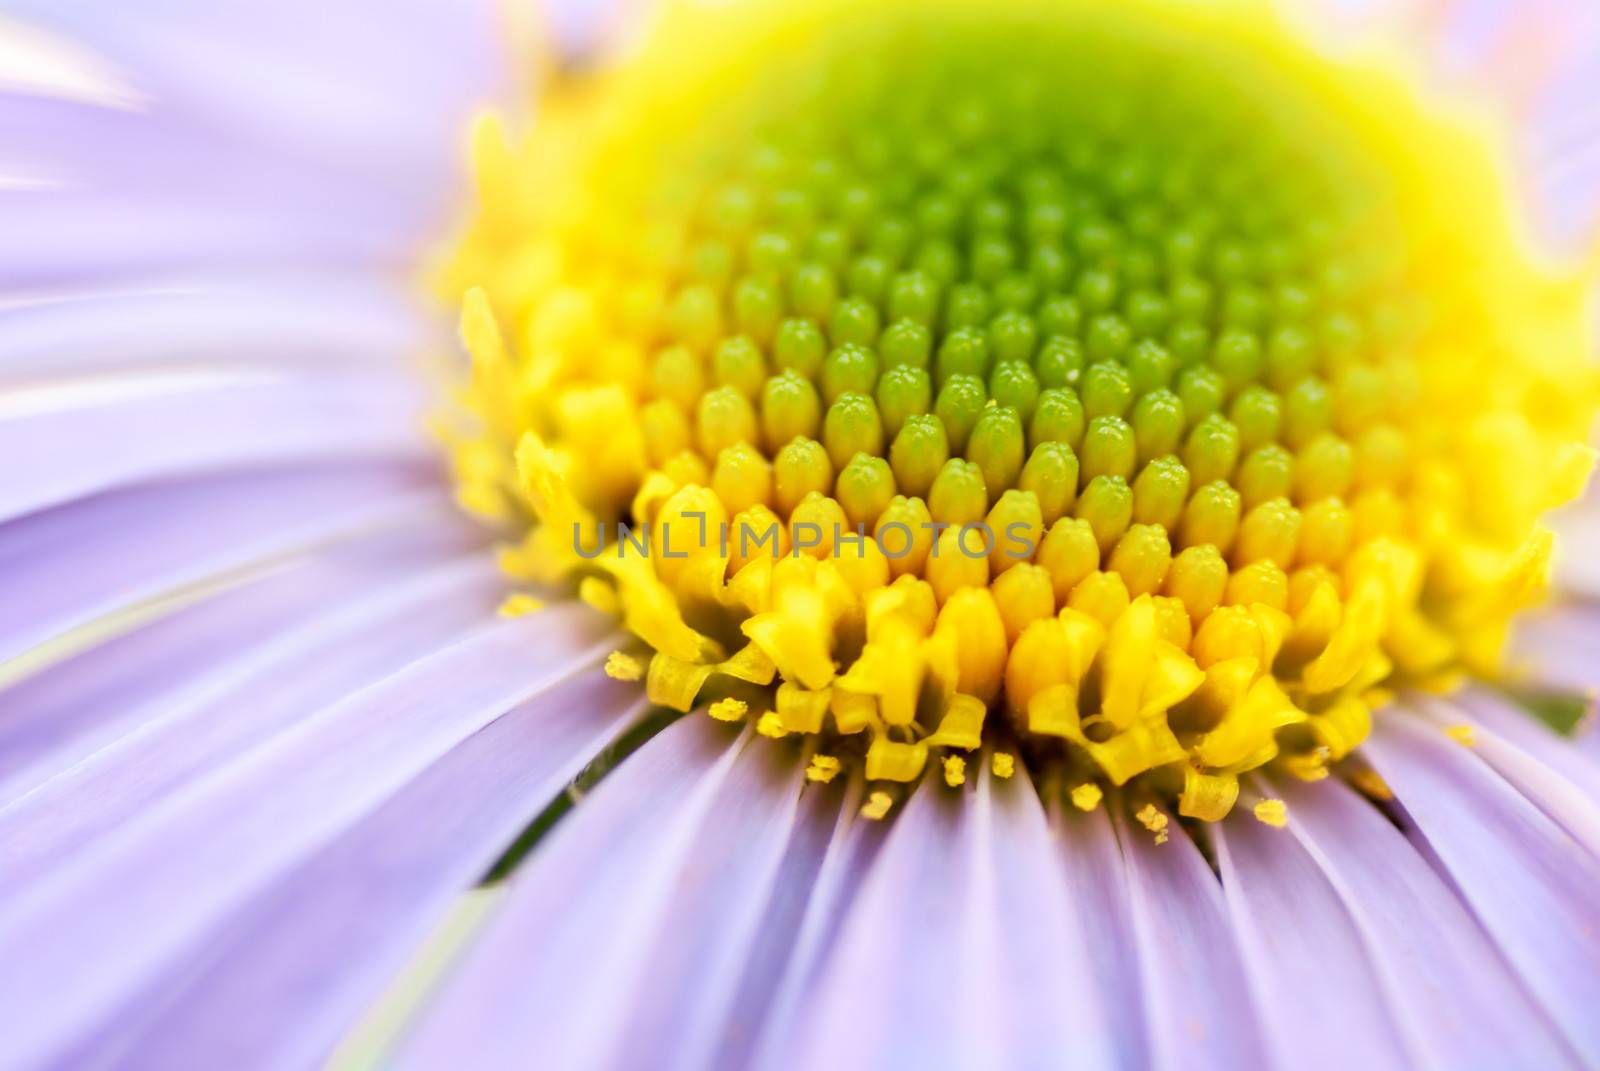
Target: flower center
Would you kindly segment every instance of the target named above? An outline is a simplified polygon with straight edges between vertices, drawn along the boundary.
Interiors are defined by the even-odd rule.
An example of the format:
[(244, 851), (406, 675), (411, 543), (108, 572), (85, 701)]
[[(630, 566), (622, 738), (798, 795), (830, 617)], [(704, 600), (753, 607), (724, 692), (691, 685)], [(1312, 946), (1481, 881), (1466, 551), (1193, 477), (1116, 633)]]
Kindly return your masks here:
[(576, 584), (583, 598), (619, 614), (650, 655), (614, 657), (611, 673), (643, 675), (653, 701), (808, 739), (814, 780), (856, 764), (882, 788), (936, 771), (959, 786), (969, 753), (989, 743), (1002, 774), (1021, 756), (1087, 808), (1130, 781), (1193, 818), (1220, 819), (1239, 796), (1239, 776), (1268, 762), (1315, 779), (1359, 744), (1387, 690), (1492, 671), (1508, 617), (1540, 591), (1550, 540), (1534, 521), (1581, 485), (1591, 385), (1574, 354), (1529, 346), (1523, 277), (1508, 285), (1494, 243), (1463, 232), (1498, 224), (1439, 212), (1439, 189), (1396, 164), (1391, 128), (1296, 74), (1308, 61), (1246, 33), (1199, 34), (1128, 16), (1060, 14), (1030, 20), (927, 18), (731, 33), (727, 61), (692, 69), (670, 45), (649, 49), (604, 86), (567, 86), (515, 148), (486, 125), (477, 150), (483, 203), (449, 273), (474, 361), (466, 422), (451, 433), (463, 501), (519, 535), (506, 569), (530, 582)]

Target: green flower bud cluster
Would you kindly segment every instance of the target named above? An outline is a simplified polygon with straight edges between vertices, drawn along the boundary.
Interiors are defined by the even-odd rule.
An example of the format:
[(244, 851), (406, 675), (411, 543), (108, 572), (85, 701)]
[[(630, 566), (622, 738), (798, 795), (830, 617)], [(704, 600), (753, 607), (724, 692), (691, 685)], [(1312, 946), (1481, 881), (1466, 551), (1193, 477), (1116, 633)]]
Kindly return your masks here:
[[(982, 517), (1013, 489), (1033, 493), (1047, 524), (1065, 516), (1086, 520), (1104, 552), (1141, 525), (1165, 531), (1174, 549), (1210, 543), (1237, 568), (1266, 559), (1285, 569), (1338, 555), (1359, 519), (1358, 498), (1400, 494), (1396, 427), (1416, 386), (1406, 351), (1418, 317), (1394, 298), (1398, 260), (1380, 240), (1337, 152), (1266, 104), (1222, 90), (1203, 73), (1133, 51), (1112, 60), (1070, 42), (1052, 41), (1050, 62), (1017, 61), (1015, 75), (981, 62), (986, 50), (924, 43), (911, 61), (886, 69), (844, 63), (783, 104), (752, 104), (743, 136), (640, 210), (679, 220), (658, 315), (636, 334), (649, 356), (649, 392), (683, 408), (703, 467), (740, 442), (769, 460), (779, 513), (798, 503), (793, 486), (834, 496), (851, 518), (870, 524), (898, 495), (923, 500), (936, 519)], [(1044, 46), (1009, 40), (1025, 54)]]

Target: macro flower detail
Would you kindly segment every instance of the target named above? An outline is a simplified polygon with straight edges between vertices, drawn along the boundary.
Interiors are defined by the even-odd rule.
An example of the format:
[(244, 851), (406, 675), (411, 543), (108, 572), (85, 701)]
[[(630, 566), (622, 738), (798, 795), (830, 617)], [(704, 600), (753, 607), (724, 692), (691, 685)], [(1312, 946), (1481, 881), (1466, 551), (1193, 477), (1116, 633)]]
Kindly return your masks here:
[(1599, 407), (1600, 164), (1593, 124), (1600, 18), (1584, 0), (1123, 0), (618, 0), (203, 3), (12, 0), (0, 20), (0, 660), (0, 1068), (577, 1068), (1600, 1069), (1600, 500), (1591, 480)]
[(1517, 266), (1493, 223), (1463, 237), (1459, 222), (1479, 193), (1458, 155), (1416, 162), (1414, 144), (1448, 144), (1449, 130), (1405, 108), (1377, 113), (1350, 88), (1297, 77), (1311, 60), (1215, 25), (1156, 29), (1147, 13), (1058, 16), (1024, 10), (976, 21), (953, 12), (891, 13), (791, 24), (779, 44), (741, 43), (711, 61), (669, 44), (633, 61), (601, 99), (556, 97), (521, 141), (487, 119), (476, 133), (481, 203), (445, 278), (467, 296), (461, 323), (474, 368), (454, 458), (464, 504), (526, 536), (503, 557), (509, 573), (536, 584), (564, 581), (620, 619), (649, 650), (647, 694), (658, 704), (754, 722), (762, 736), (808, 736), (812, 780), (831, 781), (845, 758), (884, 790), (938, 770), (954, 786), (980, 746), (1022, 756), (1088, 808), (1114, 788), (1175, 803), (1182, 816), (1217, 821), (1236, 804), (1242, 775), (1271, 764), (1313, 781), (1356, 750), (1395, 688), (1445, 688), (1465, 675), (1496, 678), (1509, 619), (1542, 596), (1552, 540), (1539, 518), (1582, 490), (1598, 380), (1578, 333), (1580, 289)]

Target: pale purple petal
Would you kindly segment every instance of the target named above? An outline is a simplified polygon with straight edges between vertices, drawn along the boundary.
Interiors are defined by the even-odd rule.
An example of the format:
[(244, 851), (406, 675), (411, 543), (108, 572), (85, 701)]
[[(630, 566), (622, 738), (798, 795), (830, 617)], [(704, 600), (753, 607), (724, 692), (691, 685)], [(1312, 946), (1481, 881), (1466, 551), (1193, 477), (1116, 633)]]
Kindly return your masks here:
[(637, 686), (594, 676), (574, 680), (498, 719), (454, 748), (383, 807), (221, 925), (200, 959), (139, 998), (134, 1028), (87, 1040), (72, 1062), (92, 1065), (119, 1052), (134, 1053), (145, 1066), (271, 1068), (321, 1065), (338, 1039), (416, 948), (456, 896), (476, 882), (523, 827), (645, 707)]
[(1145, 1006), (1131, 905), (1128, 874), (1115, 832), (1104, 808), (1086, 814), (1054, 804), (1051, 819), (1076, 918), (1113, 1036), (1117, 1037), (1122, 1056), (1121, 1066), (1128, 1071), (1148, 1066)]
[[(279, 284), (291, 291), (336, 271), (379, 274), (422, 299), (415, 268), (419, 252), (445, 229), (446, 216), (463, 202), (449, 177), (465, 160), (455, 128), (433, 145), (406, 150), (416, 158), (391, 170), (419, 174), (430, 170), (440, 177), (425, 194), (384, 179), (360, 178), (300, 147), (265, 145), (236, 123), (216, 130), (195, 124), (161, 100), (150, 110), (121, 110), (56, 100), (39, 100), (0, 93), (1, 168), (35, 178), (28, 188), (0, 189), (0, 225), (11, 240), (0, 248), (0, 289), (26, 298), (51, 288), (143, 289), (174, 275), (214, 287), (251, 288), (270, 305)], [(419, 228), (421, 218), (435, 221), (432, 229)], [(248, 346), (248, 333), (235, 340)]]
[[(765, 1009), (746, 1028), (740, 1023), (719, 1060), (719, 1065), (781, 1068), (791, 1065), (794, 1053), (806, 1045), (804, 1015), (851, 904), (882, 845), (888, 825), (859, 816), (863, 787), (854, 781), (825, 836), (825, 854), (814, 873), (802, 877), (795, 889), (779, 889), (779, 895), (799, 902), (786, 916), (789, 925), (767, 942), (776, 946), (763, 958), (753, 956), (752, 967), (764, 977), (752, 1004)], [(775, 980), (766, 977), (773, 972), (782, 972)]]
[(301, 202), (290, 209), (263, 209), (249, 201), (206, 200), (196, 203), (165, 197), (68, 189), (14, 190), (0, 194), (0, 224), (12, 238), (0, 255), (0, 289), (26, 289), (96, 280), (111, 283), (143, 278), (150, 272), (197, 271), (224, 272), (264, 268), (286, 270), (302, 264), (316, 269), (372, 267), (400, 271), (416, 240), (402, 242), (394, 232), (416, 228), (393, 219), (401, 211), (379, 199), (360, 203), (359, 192), (320, 188), (303, 192)]
[[(1011, 1067), (1054, 1066), (1064, 1059), (1079, 1067), (1114, 1067), (1126, 1064), (1130, 1048), (1115, 1031), (1118, 1018), (1106, 1009), (1106, 998), (1081, 929), (1088, 906), (1076, 898), (1054, 855), (1056, 846), (1040, 798), (1021, 767), (1011, 779), (994, 779), (987, 768), (980, 773), (974, 799), (977, 819), (989, 821), (992, 882), (999, 962), (996, 973), (1010, 991), (1005, 1027)], [(992, 795), (992, 814), (984, 815), (987, 795)]]
[(1594, 694), (1600, 688), (1600, 611), (1600, 607), (1586, 603), (1554, 606), (1528, 615), (1515, 624), (1510, 638), (1506, 656), (1509, 669), (1537, 686)]
[[(838, 793), (823, 790), (802, 792), (802, 770), (791, 754), (759, 739), (746, 748), (667, 884), (659, 927), (636, 947), (635, 971), (622, 963), (616, 973), (594, 976), (602, 993), (612, 982), (629, 1029), (616, 1038), (615, 1059), (620, 1066), (704, 1067), (731, 1032), (752, 1020), (739, 984), (764, 936), (759, 927), (766, 921), (802, 812), (809, 826), (838, 807)], [(523, 884), (540, 881), (537, 863), (524, 878), (518, 876), (508, 911), (515, 911), (522, 896), (541, 897)], [(576, 959), (553, 959), (576, 974), (585, 969), (582, 951)]]
[(426, 388), (402, 374), (249, 375), (236, 372), (221, 378), (195, 373), (160, 377), (149, 393), (133, 393), (139, 384), (126, 384), (127, 394), (10, 418), (0, 411), (0, 456), (40, 459), (0, 486), (0, 522), (119, 486), (230, 469), (307, 462), (375, 459), (426, 462), (437, 452), (422, 433)]
[(574, 605), (545, 614), (499, 622), (302, 722), (279, 738), (137, 815), (95, 851), (73, 861), (25, 895), (0, 906), (0, 1006), (8, 1011), (7, 1052), (20, 1064), (41, 1063), (115, 1018), (152, 976), (172, 970), (204, 948), (209, 928), (380, 807), (435, 761), (502, 713), (592, 667), (614, 641), (607, 623), (582, 606)]
[(190, 367), (290, 366), (321, 372), (353, 366), (384, 365), (399, 371), (399, 359), (438, 331), (417, 300), (414, 281), (369, 273), (298, 269), (291, 272), (229, 272), (225, 280), (187, 275), (144, 274), (137, 285), (46, 290), (0, 302), (0, 381), (14, 388), (91, 371), (169, 366)]
[(137, 729), (75, 762), (0, 810), (0, 855), (8, 859), (8, 881), (12, 895), (96, 845), (130, 816), (152, 806), (200, 776), (270, 742), (296, 722), (446, 646), (491, 616), (505, 584), (489, 554), (475, 553), (465, 558), (384, 582), (342, 606), (330, 602), (319, 618), (255, 646), (246, 645), (139, 717)]
[[(699, 714), (670, 725), (605, 777), (515, 876), (511, 892), (422, 1021), (397, 1062), (398, 1067), (515, 1067), (534, 1054), (551, 1067), (627, 1066), (620, 1053), (634, 1043), (632, 1027), (676, 1045), (691, 1041), (691, 1035), (659, 1035), (647, 1005), (695, 999), (699, 983), (678, 973), (691, 966), (696, 946), (722, 969), (719, 980), (730, 980), (728, 954), (747, 947), (796, 815), (798, 768), (774, 769), (774, 748), (745, 749), (749, 740)], [(725, 1013), (730, 994), (711, 989), (707, 1014)], [(685, 991), (676, 993), (648, 983), (656, 970), (664, 971)], [(657, 1053), (648, 1063), (671, 1064), (667, 1053)], [(738, 898), (753, 891), (759, 898), (753, 905)], [(734, 882), (727, 891), (715, 886), (718, 879)], [(722, 919), (731, 932), (717, 934)]]
[(1591, 762), (1600, 767), (1600, 725), (1596, 724), (1594, 707), (1591, 706), (1588, 722), (1580, 727), (1574, 739), (1574, 746)]
[(808, 997), (813, 1007), (790, 1062), (805, 1067), (1117, 1066), (1115, 1046), (1099, 1003), (1088, 956), (1075, 929), (1068, 887), (1055, 861), (1042, 805), (1024, 775), (997, 785), (983, 767), (970, 794), (951, 792), (930, 777), (906, 801), (846, 917), (829, 963)]
[(1546, 752), (1552, 755), (1566, 749), (1568, 762), (1558, 766), (1546, 761), (1544, 756), (1519, 746), (1484, 723), (1471, 708), (1456, 700), (1425, 696), (1408, 697), (1407, 702), (1438, 728), (1465, 723), (1474, 729), (1472, 752), (1495, 769), (1500, 775), (1587, 849), (1594, 858), (1600, 858), (1600, 772), (1557, 740)]
[(1244, 979), (1239, 952), (1218, 880), (1186, 833), (1173, 826), (1167, 843), (1157, 845), (1150, 833), (1123, 821), (1119, 829), (1126, 864), (1137, 955), (1145, 988), (1151, 1067), (1162, 1069), (1233, 1069), (1265, 1066), (1258, 1021), (1268, 1010), (1256, 1008)]
[(312, 469), (260, 470), (121, 490), (0, 525), (0, 567), (7, 577), (6, 599), (0, 601), (0, 662), (105, 614), (248, 565), (265, 563), (347, 534), (435, 514), (447, 500), (427, 469), (381, 465), (322, 465)]
[(770, 897), (750, 939), (737, 981), (732, 984), (736, 1003), (724, 1017), (714, 1054), (701, 1045), (706, 1064), (722, 1067), (750, 1067), (753, 1062), (751, 1056), (792, 958), (799, 954), (800, 934), (812, 906), (812, 899), (845, 812), (840, 800), (848, 807), (852, 798), (838, 786), (811, 785), (805, 787), (785, 855), (772, 879)]
[(1572, 738), (1559, 735), (1547, 725), (1508, 699), (1482, 686), (1468, 685), (1451, 694), (1448, 705), (1462, 710), (1466, 720), (1488, 730), (1512, 744), (1600, 804), (1600, 769), (1578, 743), (1592, 735), (1594, 730), (1592, 709), (1586, 724), (1580, 724)]
[[(1552, 516), (1551, 523), (1557, 535), (1556, 552), (1553, 570), (1553, 581), (1558, 590), (1589, 600), (1589, 610), (1594, 612), (1594, 600), (1600, 600), (1600, 557), (1591, 548), (1600, 547), (1600, 484), (1591, 480), (1591, 486), (1582, 499)], [(1534, 611), (1528, 618), (1543, 617), (1543, 611)], [(1595, 315), (1600, 316), (1600, 310), (1593, 310)]]
[(22, 241), (6, 246), (29, 255), (0, 257), (0, 280), (39, 282), (168, 265), (385, 261), (395, 265), (414, 263), (420, 247), (443, 231), (459, 204), (465, 119), (503, 87), (509, 59), (491, 3), (428, 2), (336, 7), (299, 0), (263, 5), (185, 3), (141, 4), (137, 12), (112, 5), (22, 1), (13, 13), (98, 52), (146, 101), (143, 130), (119, 139), (96, 138), (116, 119), (100, 116), (60, 124), (64, 143), (110, 140), (118, 149), (90, 171), (86, 189), (0, 197), (8, 235), (35, 229), (49, 244)]
[[(1248, 814), (1237, 813), (1210, 827), (1231, 920), (1268, 1048), (1279, 1066), (1336, 1071), (1351, 1067), (1398, 1067), (1414, 1064), (1394, 1026), (1355, 927), (1336, 892), (1288, 831), (1265, 826)], [(1337, 1045), (1317, 1042), (1323, 1039), (1339, 1038)]]
[[(719, 1048), (758, 1025), (762, 994), (742, 984), (765, 967), (754, 958), (781, 949), (791, 931), (766, 929), (797, 917), (839, 802), (837, 790), (815, 787), (800, 793), (801, 773), (791, 754), (762, 741), (740, 752), (731, 768), (719, 763), (686, 786), (680, 764), (659, 759), (658, 749), (679, 757), (687, 747), (674, 736), (694, 736), (687, 748), (712, 753), (728, 731), (697, 717), (674, 726), (611, 774), (515, 879), (512, 894), (449, 990), (436, 1018), (430, 1019), (410, 1059), (425, 1067), (444, 1046), (466, 1045), (466, 1059), (493, 1066), (534, 1044), (554, 1066), (707, 1066)], [(653, 798), (662, 813), (647, 820), (639, 800)], [(662, 889), (657, 902), (640, 903), (641, 889)], [(488, 1010), (476, 1006), (487, 990), (498, 994)], [(618, 1019), (630, 1023), (627, 1032), (614, 1029)]]
[(1493, 939), (1579, 1052), (1600, 1061), (1600, 1018), (1592, 1014), (1600, 998), (1600, 904), (1593, 891), (1600, 887), (1600, 862), (1467, 749), (1419, 719), (1395, 712), (1380, 720), (1362, 750), (1392, 789), (1417, 835), (1434, 855)]
[(1377, 808), (1337, 780), (1308, 785), (1286, 777), (1273, 783), (1274, 792), (1286, 801), (1290, 818), (1288, 832), (1304, 846), (1337, 892), (1380, 979), (1381, 990), (1420, 1065), (1444, 1068), (1471, 1067), (1558, 1068), (1572, 1066), (1571, 1056), (1554, 1025), (1530, 997), (1453, 890)]
[(337, 615), (347, 601), (367, 599), (397, 581), (483, 547), (483, 534), (444, 508), (438, 514), (409, 516), (403, 525), (357, 534), (241, 579), (237, 584), (32, 674), (0, 694), (0, 706), (9, 714), (0, 720), (0, 805), (8, 801), (183, 701), (184, 694), (204, 693), (207, 676), (285, 632), (315, 635), (324, 620)]
[(1595, 102), (1600, 98), (1600, 35), (1594, 10), (1590, 9), (1586, 25), (1562, 27), (1568, 46), (1559, 63), (1548, 67), (1523, 129), (1519, 131), (1532, 165), (1532, 199), (1537, 219), (1565, 251), (1582, 256), (1600, 226), (1600, 108)]
[[(222, 132), (238, 130), (255, 144), (322, 160), (329, 173), (347, 172), (423, 190), (448, 170), (448, 162), (428, 158), (447, 154), (466, 112), (496, 90), (508, 60), (494, 4), (456, 0), (405, 0), (401, 2), (347, 2), (334, 9), (310, 0), (283, 0), (271, 5), (216, 5), (193, 0), (148, 0), (136, 10), (79, 0), (12, 0), (12, 12), (88, 45), (116, 65), (134, 86), (195, 127)], [(417, 173), (384, 176), (384, 168), (413, 168)]]

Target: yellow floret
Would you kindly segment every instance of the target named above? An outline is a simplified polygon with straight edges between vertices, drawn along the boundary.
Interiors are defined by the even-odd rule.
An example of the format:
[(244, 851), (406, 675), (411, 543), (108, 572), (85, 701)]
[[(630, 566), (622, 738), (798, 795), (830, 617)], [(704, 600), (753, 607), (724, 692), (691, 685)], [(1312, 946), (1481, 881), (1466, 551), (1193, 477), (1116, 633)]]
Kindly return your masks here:
[[(1392, 694), (1495, 674), (1510, 621), (1545, 594), (1553, 544), (1543, 513), (1581, 494), (1596, 455), (1584, 442), (1600, 399), (1581, 272), (1535, 269), (1505, 222), (1509, 197), (1482, 130), (1423, 110), (1400, 77), (1316, 55), (1258, 2), (1003, 0), (974, 13), (960, 2), (670, 5), (642, 47), (573, 93), (554, 85), (526, 133), (486, 116), (472, 130), (478, 203), (441, 278), (469, 358), (453, 417), (441, 420), (462, 503), (507, 536), (498, 558), (512, 579), (615, 615), (648, 655), (611, 654), (604, 671), (671, 709), (755, 722), (759, 736), (810, 736), (812, 781), (858, 766), (868, 780), (916, 785), (933, 749), (948, 784), (965, 782), (968, 753), (987, 746), (996, 778), (1040, 757), (1088, 811), (1115, 785), (1160, 842), (1171, 815), (1221, 821), (1254, 769), (1322, 780), (1359, 748)], [(499, 611), (515, 617), (543, 604), (518, 592)], [(862, 813), (882, 818), (897, 798), (876, 790)], [(1382, 783), (1363, 768), (1349, 778), (1375, 796)], [(1444, 730), (1471, 747), (1470, 726)]]

